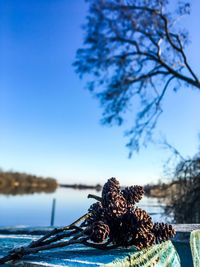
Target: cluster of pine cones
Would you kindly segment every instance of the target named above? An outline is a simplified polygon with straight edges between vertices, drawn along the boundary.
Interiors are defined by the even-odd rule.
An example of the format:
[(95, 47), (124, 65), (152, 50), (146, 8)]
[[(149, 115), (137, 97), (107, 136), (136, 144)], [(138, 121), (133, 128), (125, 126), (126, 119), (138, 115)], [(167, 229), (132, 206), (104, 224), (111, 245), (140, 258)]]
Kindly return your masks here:
[(120, 190), (120, 185), (116, 178), (110, 178), (105, 184), (102, 191), (102, 201), (94, 203), (89, 209), (90, 217), (86, 219), (85, 224), (88, 230), (87, 233), (93, 242), (100, 243), (108, 238), (114, 244), (124, 247), (134, 246), (139, 250), (148, 248), (154, 244), (163, 242), (175, 236), (175, 231), (170, 224), (158, 223), (153, 223), (150, 215), (146, 211), (134, 206), (135, 204), (141, 200), (144, 193), (143, 187), (139, 186), (134, 186), (128, 187), (123, 190)]

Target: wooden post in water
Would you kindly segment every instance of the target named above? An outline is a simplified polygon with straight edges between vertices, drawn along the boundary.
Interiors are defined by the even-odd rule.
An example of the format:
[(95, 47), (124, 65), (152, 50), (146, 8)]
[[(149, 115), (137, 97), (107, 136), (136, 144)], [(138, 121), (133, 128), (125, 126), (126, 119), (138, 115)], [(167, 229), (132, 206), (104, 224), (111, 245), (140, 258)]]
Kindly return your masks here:
[(52, 204), (52, 208), (51, 217), (51, 221), (50, 226), (54, 226), (55, 210), (56, 203), (56, 199), (54, 197)]

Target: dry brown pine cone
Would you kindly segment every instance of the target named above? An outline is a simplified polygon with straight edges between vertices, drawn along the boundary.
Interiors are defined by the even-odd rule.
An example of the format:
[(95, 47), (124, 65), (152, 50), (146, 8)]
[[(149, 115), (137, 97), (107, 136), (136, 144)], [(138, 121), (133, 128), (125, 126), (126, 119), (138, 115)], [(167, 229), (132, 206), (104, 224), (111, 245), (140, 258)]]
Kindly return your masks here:
[(129, 226), (126, 222), (125, 217), (121, 218), (123, 219), (113, 220), (109, 221), (110, 233), (109, 237), (113, 244), (120, 245), (118, 246), (126, 247), (130, 246), (129, 242), (131, 238), (131, 232)]
[(156, 238), (156, 243), (161, 243), (165, 241), (169, 240), (169, 239), (174, 237), (176, 232), (175, 231), (172, 226), (173, 225), (170, 225), (166, 223), (158, 223), (158, 222), (154, 224), (153, 228), (153, 232)]
[(152, 231), (153, 223), (149, 214), (145, 211), (138, 208), (135, 209), (131, 211), (133, 212), (127, 212), (120, 220), (114, 221), (113, 220), (109, 223), (110, 229), (110, 238), (113, 243), (122, 246), (127, 247), (131, 245), (133, 245), (139, 250), (148, 248), (149, 247), (154, 244), (155, 244), (155, 236), (153, 232)]
[(142, 208), (135, 207), (137, 208), (130, 210), (131, 211), (127, 212), (126, 217), (125, 215), (127, 221), (130, 226), (131, 227), (135, 227), (135, 226), (140, 228), (141, 227), (142, 227), (149, 230), (153, 229), (153, 222), (151, 217), (146, 211), (141, 209)]
[(144, 190), (142, 186), (137, 186), (137, 185), (135, 186), (127, 187), (123, 190), (122, 191), (123, 196), (126, 198), (128, 206), (129, 205), (135, 205), (135, 203), (140, 201), (141, 200), (144, 193)]
[(108, 238), (110, 231), (110, 229), (108, 225), (102, 221), (98, 221), (93, 223), (90, 229), (90, 235), (89, 235), (91, 240), (94, 242), (99, 243), (103, 242), (106, 238)]
[(98, 221), (103, 221), (104, 219), (104, 210), (101, 202), (97, 202), (93, 204), (92, 204), (88, 210), (88, 212), (92, 215), (86, 219), (86, 225), (90, 225), (95, 222)]
[(155, 244), (155, 236), (153, 232), (149, 231), (149, 230), (142, 227), (135, 227), (135, 231), (132, 234), (131, 246), (132, 245), (133, 245), (139, 250), (146, 249)]
[(112, 177), (114, 178), (107, 179), (109, 180), (104, 184), (102, 192), (102, 201), (104, 202), (106, 195), (111, 192), (115, 192), (119, 193), (120, 184), (119, 183), (116, 178)]
[(122, 194), (118, 193), (115, 191), (114, 191), (106, 194), (103, 205), (104, 207), (105, 212), (105, 216), (112, 218), (121, 218), (125, 213), (126, 215), (127, 209), (127, 203), (125, 199)]
[[(122, 221), (122, 225), (125, 232), (125, 234), (117, 234), (117, 238), (116, 242), (123, 242), (124, 246), (128, 246), (133, 245), (138, 249), (144, 249), (149, 247), (153, 244), (155, 243), (155, 237), (153, 232), (152, 234), (153, 223), (150, 215), (145, 211), (137, 207), (135, 209), (133, 208), (128, 208), (128, 209), (127, 213), (123, 216)], [(120, 240), (120, 237), (122, 241), (117, 241)], [(116, 236), (115, 238), (112, 239), (116, 239)]]

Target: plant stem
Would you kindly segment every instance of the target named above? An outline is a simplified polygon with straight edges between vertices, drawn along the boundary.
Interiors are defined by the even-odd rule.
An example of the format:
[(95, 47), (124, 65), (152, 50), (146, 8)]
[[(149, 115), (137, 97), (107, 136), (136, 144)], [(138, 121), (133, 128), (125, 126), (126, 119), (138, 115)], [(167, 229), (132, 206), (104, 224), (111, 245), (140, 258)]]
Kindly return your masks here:
[[(88, 213), (86, 214), (85, 214), (71, 224), (67, 226), (60, 228), (55, 228), (47, 234), (42, 237), (39, 239), (30, 243), (29, 248), (35, 247), (42, 243), (45, 240), (52, 236), (61, 232), (63, 232), (67, 230), (73, 229), (74, 226), (83, 220), (90, 216), (90, 214)], [(71, 233), (68, 237), (73, 234)]]
[[(79, 232), (79, 230), (75, 230), (71, 231), (69, 233), (65, 233), (58, 235), (55, 236), (50, 239), (46, 240), (47, 241), (40, 242), (40, 243), (39, 245), (42, 246), (53, 243), (54, 242), (58, 241), (64, 238), (69, 237)], [(32, 245), (31, 247), (34, 247), (38, 245), (36, 243), (36, 245)]]
[[(22, 256), (33, 253), (37, 253), (38, 251), (45, 250), (58, 247), (66, 246), (72, 244), (79, 243), (87, 239), (88, 238), (77, 239), (79, 238), (83, 235), (83, 231), (85, 231), (80, 227), (76, 226), (76, 224), (89, 217), (91, 213), (87, 213), (82, 216), (71, 224), (70, 225), (59, 228), (55, 228), (51, 231), (37, 240), (36, 241), (32, 241), (26, 248), (22, 247), (15, 249), (10, 251), (8, 255), (0, 259), (0, 264), (2, 264), (8, 261), (21, 258)], [(65, 237), (69, 237), (73, 235), (77, 233), (81, 233), (70, 240), (68, 241), (63, 241), (58, 243), (50, 244), (57, 241)], [(59, 233), (67, 231), (68, 230), (72, 230), (70, 232), (55, 236), (55, 235)], [(50, 239), (47, 239), (51, 237), (52, 236), (54, 236)]]
[[(6, 262), (11, 261), (9, 260), (19, 259), (25, 255), (32, 254), (34, 254), (40, 251), (47, 250), (55, 248), (63, 247), (74, 244), (80, 244), (87, 240), (88, 238), (89, 237), (85, 237), (78, 239), (72, 238), (71, 240), (67, 241), (63, 241), (58, 243), (41, 246), (35, 247), (26, 247), (28, 248), (21, 247), (13, 251), (13, 253), (6, 256), (0, 259), (0, 264), (4, 264)], [(80, 237), (79, 235), (78, 237)]]
[(96, 200), (101, 202), (102, 200), (102, 198), (98, 196), (92, 194), (88, 194), (87, 198), (92, 198)]

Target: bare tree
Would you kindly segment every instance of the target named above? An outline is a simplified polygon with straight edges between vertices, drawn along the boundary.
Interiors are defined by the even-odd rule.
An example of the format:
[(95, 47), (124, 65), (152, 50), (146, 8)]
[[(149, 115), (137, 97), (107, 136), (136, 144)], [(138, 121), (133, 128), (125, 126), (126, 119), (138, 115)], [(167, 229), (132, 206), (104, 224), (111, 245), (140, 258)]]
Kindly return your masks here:
[[(76, 60), (74, 64), (81, 78), (84, 74), (89, 74), (89, 80), (88, 87), (100, 100), (105, 109), (104, 110), (102, 122), (106, 124), (116, 123), (121, 126), (125, 113), (132, 104), (136, 106), (137, 114), (134, 125), (127, 133), (130, 137), (130, 141), (127, 145), (130, 149), (130, 156), (133, 150), (138, 151), (142, 144), (146, 144), (150, 139), (158, 119), (162, 112), (162, 103), (166, 93), (170, 89), (175, 91), (184, 83), (200, 89), (200, 82), (189, 63), (184, 49), (188, 39), (187, 34), (184, 29), (179, 29), (179, 25), (178, 20), (191, 12), (189, 3), (179, 3), (176, 12), (169, 12), (169, 5), (167, 0), (132, 0), (128, 1), (122, 0), (89, 0), (89, 13), (87, 17), (87, 23), (84, 27), (85, 34), (84, 48), (78, 50)], [(138, 112), (138, 98), (140, 101), (140, 108)]]
[(198, 152), (194, 157), (186, 159), (182, 159), (177, 165), (174, 171), (174, 177), (171, 183), (171, 189), (167, 192), (170, 192), (167, 197), (167, 204), (165, 210), (167, 215), (174, 214), (174, 221), (177, 223), (200, 223), (200, 211), (199, 207), (200, 203), (200, 155)]

